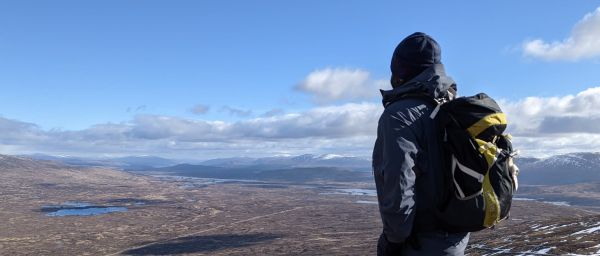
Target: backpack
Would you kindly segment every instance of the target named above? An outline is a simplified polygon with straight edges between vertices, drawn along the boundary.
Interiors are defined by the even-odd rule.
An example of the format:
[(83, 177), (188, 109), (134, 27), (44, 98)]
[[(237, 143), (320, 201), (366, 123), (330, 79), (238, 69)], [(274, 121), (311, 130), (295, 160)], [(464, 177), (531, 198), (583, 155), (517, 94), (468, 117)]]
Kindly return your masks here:
[(492, 227), (508, 217), (513, 195), (517, 187), (516, 176), (519, 170), (513, 163), (512, 158), (517, 154), (513, 150), (510, 135), (504, 134), (507, 124), (505, 115), (495, 101), (483, 92), (474, 96), (457, 98), (446, 102), (438, 103), (430, 117), (436, 120), (440, 133), (442, 147), (444, 157), (446, 193), (440, 208), (437, 214), (443, 229), (450, 232), (468, 232), (477, 231)]

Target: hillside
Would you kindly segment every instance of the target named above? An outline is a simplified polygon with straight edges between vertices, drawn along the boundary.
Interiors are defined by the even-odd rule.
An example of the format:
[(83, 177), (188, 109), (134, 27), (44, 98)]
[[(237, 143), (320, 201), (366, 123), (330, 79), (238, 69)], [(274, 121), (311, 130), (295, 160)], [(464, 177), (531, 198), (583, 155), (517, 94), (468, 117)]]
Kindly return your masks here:
[[(472, 255), (546, 255), (564, 255), (568, 254), (587, 255), (600, 255), (600, 215), (596, 213), (581, 212), (565, 207), (554, 207), (539, 203), (529, 202), (518, 202), (511, 213), (512, 217), (508, 224), (502, 223), (496, 228), (473, 234), (467, 251)], [(522, 208), (524, 205), (528, 209)]]
[[(2, 254), (13, 255), (283, 255), (373, 255), (381, 224), (374, 195), (368, 188), (372, 182), (322, 182), (311, 185), (270, 182), (207, 183), (201, 179), (162, 179), (138, 175), (107, 168), (84, 168), (18, 157), (0, 156), (0, 220), (0, 247)], [(597, 213), (574, 208), (531, 201), (515, 201), (510, 220), (501, 223), (496, 229), (473, 234), (468, 252), (472, 255), (487, 255), (500, 252), (520, 253), (544, 251), (553, 254), (575, 253), (586, 255), (597, 252), (600, 236), (600, 219)], [(94, 209), (107, 210), (96, 214), (87, 214)], [(68, 215), (81, 209), (86, 215)], [(197, 181), (202, 186), (187, 186)]]

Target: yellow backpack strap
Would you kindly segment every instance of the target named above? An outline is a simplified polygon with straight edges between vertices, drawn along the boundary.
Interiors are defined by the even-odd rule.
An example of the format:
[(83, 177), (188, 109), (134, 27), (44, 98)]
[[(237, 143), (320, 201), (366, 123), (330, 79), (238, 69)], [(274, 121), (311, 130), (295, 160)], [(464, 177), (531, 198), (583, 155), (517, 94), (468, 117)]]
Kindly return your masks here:
[(496, 125), (506, 125), (507, 123), (506, 117), (504, 113), (494, 113), (486, 116), (478, 121), (467, 129), (471, 136), (475, 138), (476, 137), (481, 133), (490, 127)]

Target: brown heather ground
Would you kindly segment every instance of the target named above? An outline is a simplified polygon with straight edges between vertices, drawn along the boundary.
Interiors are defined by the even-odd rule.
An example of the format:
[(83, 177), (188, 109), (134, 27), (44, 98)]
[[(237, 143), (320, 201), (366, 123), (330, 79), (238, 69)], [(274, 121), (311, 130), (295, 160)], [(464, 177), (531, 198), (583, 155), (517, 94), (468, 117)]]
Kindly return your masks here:
[[(357, 200), (373, 201), (374, 197), (331, 194), (330, 184), (292, 185), (283, 184), (262, 186), (243, 184), (221, 184), (189, 186), (189, 182), (161, 179), (102, 168), (77, 168), (19, 158), (0, 156), (0, 255), (374, 255), (376, 241), (381, 226), (376, 204), (357, 204)], [(548, 253), (559, 255), (567, 253), (591, 254), (600, 250), (600, 230), (586, 234), (572, 234), (600, 225), (600, 217), (597, 213), (573, 208), (528, 201), (516, 201), (512, 213), (513, 218), (494, 229), (473, 234), (468, 255), (517, 254), (522, 251), (531, 254), (549, 247)], [(49, 217), (42, 210), (42, 206), (61, 204), (68, 201), (86, 202), (104, 206), (127, 206), (129, 211), (92, 216)], [(372, 184), (351, 183), (337, 185), (347, 188), (367, 188)]]

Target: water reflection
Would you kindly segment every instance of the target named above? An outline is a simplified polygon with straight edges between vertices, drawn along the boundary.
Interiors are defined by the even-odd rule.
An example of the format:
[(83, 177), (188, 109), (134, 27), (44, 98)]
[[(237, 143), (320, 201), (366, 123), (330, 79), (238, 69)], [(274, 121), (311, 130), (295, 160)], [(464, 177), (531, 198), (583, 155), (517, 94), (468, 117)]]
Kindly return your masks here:
[(47, 216), (57, 217), (68, 216), (90, 216), (104, 214), (114, 212), (122, 212), (127, 211), (127, 207), (109, 206), (102, 206), (94, 205), (89, 203), (81, 202), (66, 202), (60, 205), (51, 205), (43, 206), (41, 209), (42, 212), (47, 212)]

